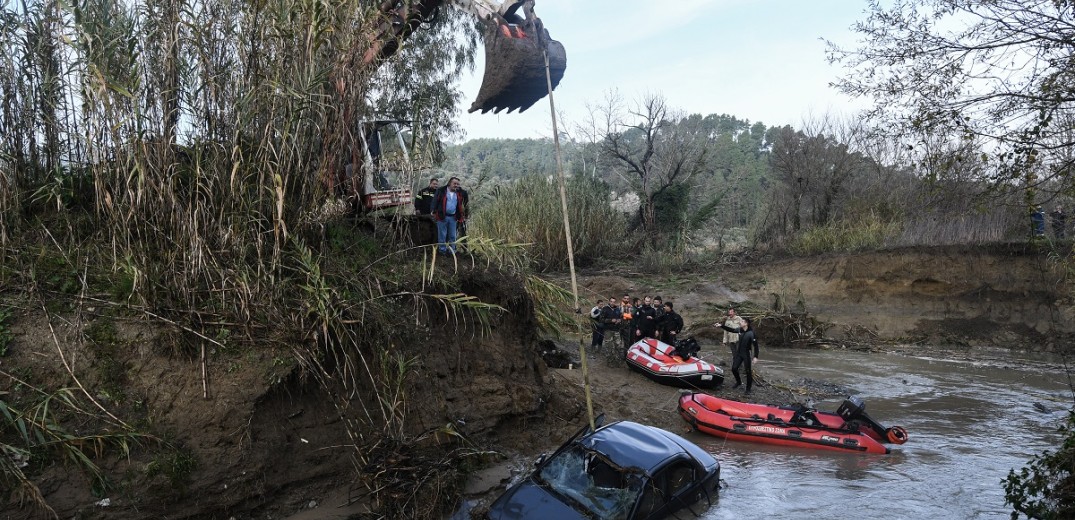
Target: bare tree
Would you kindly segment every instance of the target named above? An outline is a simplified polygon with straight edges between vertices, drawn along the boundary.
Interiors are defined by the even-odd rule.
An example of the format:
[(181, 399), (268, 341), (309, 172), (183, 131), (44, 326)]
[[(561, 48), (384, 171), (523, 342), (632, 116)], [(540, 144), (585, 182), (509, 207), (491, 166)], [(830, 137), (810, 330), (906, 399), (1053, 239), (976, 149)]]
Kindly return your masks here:
[(658, 227), (659, 198), (674, 187), (688, 182), (692, 176), (704, 170), (707, 154), (708, 136), (692, 130), (690, 125), (679, 124), (685, 117), (669, 108), (664, 97), (659, 94), (648, 94), (628, 108), (616, 92), (611, 92), (606, 97), (605, 104), (598, 110), (602, 125), (601, 150), (616, 172), (629, 182), (640, 198), (639, 218), (643, 229), (650, 233), (656, 232)]
[(849, 121), (839, 121), (829, 115), (821, 119), (805, 122), (803, 130), (795, 130), (789, 126), (774, 129), (771, 138), (773, 142), (772, 159), (773, 170), (782, 184), (785, 198), (789, 203), (787, 214), (793, 231), (799, 231), (804, 227), (803, 218), (808, 218), (812, 226), (823, 226), (835, 219), (841, 211), (850, 180), (857, 175), (861, 175), (868, 164), (866, 157), (852, 150), (850, 145), (861, 132), (861, 127)]
[(854, 27), (862, 36), (860, 47), (851, 49), (829, 43), (829, 60), (846, 65), (848, 73), (836, 86), (849, 94), (872, 96), (877, 103), (869, 115), (896, 136), (912, 140), (921, 135), (973, 136), (986, 142), (992, 168), (978, 172), (998, 186), (1023, 186), (1028, 189), (1057, 176), (1070, 177), (1072, 161), (1062, 152), (1075, 144), (1071, 134), (1058, 123), (1075, 109), (1075, 24), (1072, 0), (997, 0), (986, 2), (971, 0), (900, 0), (892, 3), (870, 2), (867, 18)]

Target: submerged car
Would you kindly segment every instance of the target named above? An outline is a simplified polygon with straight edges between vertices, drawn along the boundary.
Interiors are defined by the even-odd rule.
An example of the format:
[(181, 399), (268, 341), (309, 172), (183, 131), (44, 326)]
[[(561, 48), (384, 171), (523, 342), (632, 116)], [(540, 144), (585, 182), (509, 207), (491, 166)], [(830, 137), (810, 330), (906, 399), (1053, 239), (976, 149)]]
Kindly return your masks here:
[(490, 506), (487, 517), (492, 520), (527, 519), (659, 519), (685, 508), (699, 515), (717, 499), (720, 483), (720, 464), (714, 457), (686, 439), (661, 429), (627, 421), (620, 421), (590, 429), (587, 425), (549, 457), (540, 459), (532, 473), (511, 487)]

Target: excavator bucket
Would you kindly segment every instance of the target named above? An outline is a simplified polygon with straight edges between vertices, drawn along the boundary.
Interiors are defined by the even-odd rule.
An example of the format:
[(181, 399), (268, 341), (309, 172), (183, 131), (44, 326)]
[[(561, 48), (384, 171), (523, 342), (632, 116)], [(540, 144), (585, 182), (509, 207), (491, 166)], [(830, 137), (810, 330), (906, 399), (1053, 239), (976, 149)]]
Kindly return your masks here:
[(549, 78), (553, 89), (559, 84), (566, 68), (566, 52), (563, 45), (550, 37), (540, 20), (530, 11), (525, 19), (514, 15), (506, 17), (498, 23), (490, 25), (485, 34), (485, 68), (483, 81), (476, 100), (472, 104), (468, 112), (480, 111), (484, 113), (492, 110), (495, 114), (507, 109), (509, 113), (515, 110), (524, 111), (549, 93)]

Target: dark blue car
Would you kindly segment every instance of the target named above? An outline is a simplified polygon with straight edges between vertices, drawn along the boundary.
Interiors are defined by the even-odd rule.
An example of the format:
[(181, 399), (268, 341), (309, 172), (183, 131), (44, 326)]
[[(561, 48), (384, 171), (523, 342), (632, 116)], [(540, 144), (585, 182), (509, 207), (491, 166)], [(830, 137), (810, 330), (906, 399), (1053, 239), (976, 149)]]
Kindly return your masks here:
[(699, 515), (717, 499), (720, 479), (720, 465), (714, 457), (686, 439), (661, 429), (621, 420), (592, 430), (586, 426), (548, 458), (539, 461), (533, 473), (509, 489), (491, 505), (487, 515), (491, 520), (525, 519), (659, 519), (685, 508)]

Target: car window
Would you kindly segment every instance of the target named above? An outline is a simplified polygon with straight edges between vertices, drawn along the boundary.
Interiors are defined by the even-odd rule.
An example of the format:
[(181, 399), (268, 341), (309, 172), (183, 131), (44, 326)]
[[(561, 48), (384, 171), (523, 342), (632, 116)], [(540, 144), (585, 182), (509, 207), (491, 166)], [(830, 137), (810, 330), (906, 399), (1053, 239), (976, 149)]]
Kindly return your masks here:
[(695, 479), (695, 467), (687, 461), (680, 461), (661, 469), (645, 484), (635, 517), (643, 519), (651, 517), (660, 518), (669, 512), (680, 508), (683, 504), (678, 502), (664, 508), (675, 497), (690, 488)]
[(671, 465), (666, 471), (667, 478), (666, 479), (668, 496), (675, 496), (688, 487), (694, 482), (694, 469), (692, 465), (685, 462)]
[(575, 502), (574, 506), (594, 514), (600, 518), (625, 519), (636, 500), (641, 483), (640, 479), (630, 477), (626, 472), (598, 454), (576, 445), (557, 454), (544, 465), (539, 474), (544, 485)]

